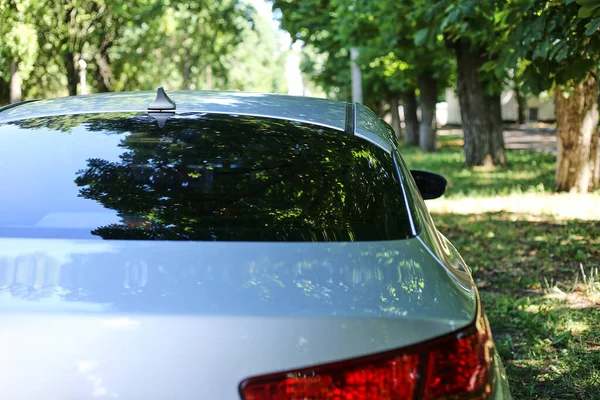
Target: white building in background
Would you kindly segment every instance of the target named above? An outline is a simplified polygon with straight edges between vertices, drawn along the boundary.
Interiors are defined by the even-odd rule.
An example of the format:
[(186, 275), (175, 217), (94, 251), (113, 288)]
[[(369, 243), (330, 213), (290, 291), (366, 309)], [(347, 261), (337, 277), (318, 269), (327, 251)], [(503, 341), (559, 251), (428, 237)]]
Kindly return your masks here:
[[(543, 94), (539, 96), (528, 95), (527, 100), (527, 104), (525, 112), (525, 117), (527, 122), (544, 121), (555, 121), (555, 110), (553, 100), (548, 96)], [(451, 124), (461, 125), (460, 107), (457, 95), (453, 89), (446, 89), (445, 96), (447, 102), (438, 104), (438, 122), (440, 125)], [(513, 90), (503, 91), (501, 96), (502, 110), (502, 117), (504, 121), (518, 121), (518, 106), (515, 94)]]

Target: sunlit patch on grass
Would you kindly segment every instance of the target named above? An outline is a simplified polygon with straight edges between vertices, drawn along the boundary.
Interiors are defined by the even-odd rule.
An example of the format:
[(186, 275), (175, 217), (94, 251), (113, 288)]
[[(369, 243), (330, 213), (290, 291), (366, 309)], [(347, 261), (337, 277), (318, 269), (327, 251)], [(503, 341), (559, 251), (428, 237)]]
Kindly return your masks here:
[(427, 205), (430, 211), (440, 213), (477, 214), (493, 212), (504, 212), (513, 213), (513, 219), (538, 219), (546, 217), (551, 217), (558, 220), (578, 219), (583, 220), (600, 220), (600, 194), (550, 194), (544, 193), (514, 194), (504, 196), (484, 197), (449, 197), (428, 201)]

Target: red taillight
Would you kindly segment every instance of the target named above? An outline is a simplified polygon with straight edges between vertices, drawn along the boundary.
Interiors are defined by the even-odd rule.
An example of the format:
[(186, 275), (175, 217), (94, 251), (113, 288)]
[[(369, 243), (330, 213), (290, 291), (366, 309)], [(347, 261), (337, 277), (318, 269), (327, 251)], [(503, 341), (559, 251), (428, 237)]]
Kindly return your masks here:
[(240, 390), (243, 400), (385, 400), (418, 399), (428, 400), (451, 399), (487, 399), (491, 392), (491, 373), (490, 369), (493, 352), (490, 330), (484, 315), (478, 312), (478, 317), (473, 325), (463, 331), (412, 347), (362, 358), (260, 377), (251, 378), (241, 383)]
[(334, 400), (350, 399), (355, 400), (379, 400), (412, 398), (414, 394), (418, 367), (418, 357), (414, 355), (390, 355), (354, 366), (340, 363), (268, 377), (251, 379), (242, 384), (242, 392), (245, 400), (329, 399)]
[(474, 328), (466, 335), (457, 337), (453, 340), (447, 340), (430, 347), (428, 353), (425, 379), (423, 400), (458, 398), (464, 394), (469, 394), (469, 399), (486, 398), (491, 390), (490, 383), (491, 375), (490, 367), (493, 348), (489, 327), (483, 314), (476, 322)]

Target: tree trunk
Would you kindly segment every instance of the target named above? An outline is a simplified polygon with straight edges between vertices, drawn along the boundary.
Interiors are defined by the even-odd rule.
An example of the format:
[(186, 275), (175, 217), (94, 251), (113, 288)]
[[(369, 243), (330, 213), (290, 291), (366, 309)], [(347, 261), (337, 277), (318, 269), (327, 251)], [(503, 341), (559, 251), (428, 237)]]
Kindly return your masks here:
[(67, 79), (67, 86), (70, 97), (77, 95), (77, 89), (79, 77), (77, 69), (75, 66), (75, 58), (73, 52), (67, 51), (62, 54), (63, 63), (66, 71)]
[(14, 103), (18, 102), (22, 100), (22, 80), (20, 75), (18, 62), (15, 60), (11, 60), (10, 65), (10, 100), (9, 98), (10, 103)]
[(414, 89), (401, 94), (403, 104), (405, 128), (405, 145), (410, 146), (415, 146), (419, 144), (419, 124), (417, 116), (417, 105), (415, 92)]
[(211, 65), (207, 65), (205, 68), (206, 80), (206, 86), (205, 90), (212, 90), (213, 88), (212, 70), (212, 66)]
[(487, 84), (481, 81), (478, 73), (483, 61), (483, 49), (472, 49), (469, 40), (457, 40), (455, 46), (457, 61), (457, 84), (463, 131), (464, 135), (464, 148), (467, 165), (472, 166), (481, 165), (492, 166), (505, 164), (505, 157), (501, 111), (500, 96), (487, 94)]
[(78, 65), (79, 63), (79, 80), (80, 94), (83, 95), (88, 94), (87, 83), (87, 63), (83, 60), (79, 60)]
[(350, 48), (351, 68), (351, 79), (352, 101), (354, 103), (358, 103), (363, 104), (362, 75), (360, 66), (357, 61), (359, 57), (359, 50), (355, 47)]
[(388, 103), (384, 100), (378, 100), (375, 108), (377, 116), (382, 119), (386, 119), (385, 118), (388, 113)]
[(95, 58), (97, 69), (96, 84), (98, 92), (108, 92), (112, 91), (112, 71), (110, 65), (110, 61), (108, 51), (112, 45), (112, 41), (108, 35), (106, 35), (102, 42), (98, 53)]
[(418, 75), (418, 84), (420, 92), (421, 122), (419, 128), (419, 145), (421, 150), (427, 152), (434, 152), (436, 148), (436, 114), (437, 92), (437, 87), (435, 79), (428, 73)]
[(555, 183), (557, 191), (580, 192), (588, 192), (600, 188), (600, 159), (598, 123), (599, 119), (598, 106), (598, 83), (591, 74), (585, 81), (555, 91), (555, 100), (558, 141), (558, 151)]
[[(492, 160), (500, 160), (494, 163), (494, 165), (505, 165), (506, 161), (505, 154), (503, 128), (501, 94), (497, 92), (497, 94), (485, 96), (488, 113), (488, 117), (489, 121), (487, 125), (491, 127), (491, 141), (489, 145)], [(489, 163), (483, 165), (490, 165)]]
[(518, 86), (514, 86), (514, 91), (517, 103), (518, 119), (518, 124), (521, 125), (525, 124), (526, 120), (525, 116), (526, 108), (526, 98), (525, 96)]
[(391, 125), (396, 135), (396, 137), (400, 139), (402, 136), (401, 124), (399, 112), (399, 105), (398, 96), (392, 95), (389, 99), (390, 110), (391, 116)]
[(190, 90), (191, 86), (190, 73), (191, 75), (191, 62), (189, 61), (185, 61), (183, 67), (183, 89), (186, 90)]
[(7, 82), (1, 78), (0, 79), (0, 106), (2, 106), (9, 103), (10, 101), (10, 87), (9, 82)]

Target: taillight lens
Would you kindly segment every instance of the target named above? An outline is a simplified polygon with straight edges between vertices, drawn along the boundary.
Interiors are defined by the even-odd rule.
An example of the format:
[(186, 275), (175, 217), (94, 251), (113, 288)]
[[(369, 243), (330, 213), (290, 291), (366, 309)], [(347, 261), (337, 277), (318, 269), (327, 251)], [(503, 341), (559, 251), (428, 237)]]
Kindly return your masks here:
[(491, 373), (490, 369), (493, 353), (493, 344), (488, 323), (483, 313), (475, 324), (474, 328), (464, 336), (460, 335), (453, 340), (447, 340), (430, 347), (428, 353), (423, 400), (462, 398), (462, 395), (468, 394), (470, 399), (487, 399), (491, 391)]
[(418, 357), (414, 355), (392, 355), (391, 356), (354, 366), (343, 363), (335, 364), (282, 374), (271, 377), (252, 379), (242, 384), (242, 392), (244, 400), (330, 399), (335, 400), (349, 399), (356, 400), (380, 400), (413, 398), (415, 390), (418, 364)]
[(488, 322), (479, 307), (476, 322), (465, 330), (428, 342), (407, 348), (366, 357), (271, 375), (247, 379), (240, 384), (240, 391), (244, 400), (383, 400), (418, 399), (428, 400), (451, 399), (488, 399), (491, 392), (491, 365), (493, 353), (493, 346)]

